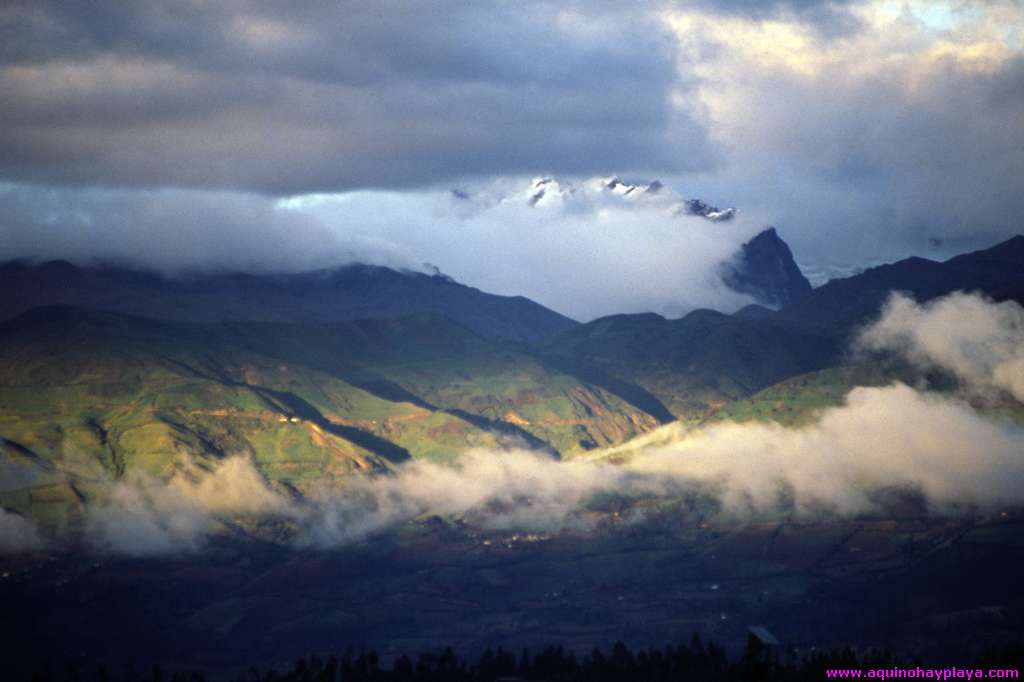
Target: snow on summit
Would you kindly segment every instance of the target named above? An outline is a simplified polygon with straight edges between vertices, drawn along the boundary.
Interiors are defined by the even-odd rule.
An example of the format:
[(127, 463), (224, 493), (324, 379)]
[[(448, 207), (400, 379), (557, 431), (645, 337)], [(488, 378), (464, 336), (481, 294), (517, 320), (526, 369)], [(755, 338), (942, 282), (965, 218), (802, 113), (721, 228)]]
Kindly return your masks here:
[(715, 222), (723, 222), (734, 218), (738, 210), (731, 207), (721, 208), (711, 205), (698, 198), (686, 198), (657, 179), (648, 182), (626, 180), (616, 175), (594, 177), (575, 182), (560, 179), (550, 176), (537, 176), (525, 182), (474, 192), (463, 189), (451, 189), (451, 196), (458, 201), (468, 201), (482, 206), (502, 204), (507, 205), (525, 205), (539, 209), (568, 206), (573, 201), (592, 205), (643, 204), (676, 216), (696, 216)]

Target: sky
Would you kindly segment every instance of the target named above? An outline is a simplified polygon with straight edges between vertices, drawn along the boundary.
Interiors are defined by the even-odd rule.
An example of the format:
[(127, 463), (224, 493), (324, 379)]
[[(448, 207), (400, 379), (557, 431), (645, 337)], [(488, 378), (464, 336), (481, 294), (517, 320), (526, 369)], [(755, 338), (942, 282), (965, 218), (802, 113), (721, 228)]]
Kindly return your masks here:
[[(191, 269), (302, 270), (358, 260), (417, 269), (427, 262), (463, 282), (496, 293), (523, 294), (578, 319), (647, 309), (673, 316), (700, 305), (732, 310), (745, 302), (721, 286), (716, 267), (757, 231), (774, 224), (813, 280), (914, 254), (937, 258), (990, 245), (1024, 231), (1024, 7), (1019, 2), (781, 1), (429, 3), (55, 2), (14, 0), (0, 9), (0, 258), (114, 260), (172, 272)], [(664, 199), (625, 197), (601, 190), (592, 180), (614, 174), (632, 183), (662, 182)], [(737, 208), (734, 220), (715, 222), (673, 211), (677, 198)], [(533, 203), (536, 177), (555, 177), (559, 190)]]

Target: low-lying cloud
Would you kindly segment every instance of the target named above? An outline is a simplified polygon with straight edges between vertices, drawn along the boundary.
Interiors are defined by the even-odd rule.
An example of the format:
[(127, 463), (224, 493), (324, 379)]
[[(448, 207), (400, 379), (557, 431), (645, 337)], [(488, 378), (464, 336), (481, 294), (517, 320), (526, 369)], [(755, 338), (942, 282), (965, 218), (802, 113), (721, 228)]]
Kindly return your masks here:
[(523, 450), (504, 451), (471, 450), (449, 465), (420, 460), (403, 466), (393, 476), (357, 480), (341, 494), (327, 493), (309, 509), (300, 543), (318, 546), (333, 546), (361, 539), (370, 534), (402, 524), (424, 514), (457, 515), (487, 529), (509, 529), (558, 530), (583, 524), (576, 516), (588, 498), (600, 491), (614, 491), (623, 495), (658, 494), (666, 490), (664, 483), (657, 478), (605, 463), (579, 462), (560, 462), (547, 455)]
[(132, 556), (145, 556), (200, 550), (207, 537), (221, 527), (219, 518), (235, 514), (289, 514), (289, 503), (280, 495), (272, 490), (247, 458), (236, 456), (225, 459), (209, 471), (193, 468), (177, 473), (166, 483), (145, 475), (117, 483), (106, 501), (89, 509), (86, 533), (88, 540), (96, 549)]
[(889, 387), (853, 389), (844, 406), (826, 410), (817, 423), (800, 429), (765, 423), (723, 424), (690, 433), (675, 425), (668, 445), (615, 449), (617, 457), (628, 456), (627, 464), (611, 464), (597, 453), (589, 460), (559, 462), (533, 452), (469, 452), (453, 466), (416, 461), (391, 477), (361, 480), (342, 495), (325, 499), (306, 520), (304, 541), (321, 546), (343, 544), (427, 514), (457, 515), (483, 528), (553, 531), (588, 527), (582, 511), (592, 497), (605, 492), (632, 499), (696, 494), (713, 500), (724, 518), (742, 519), (761, 514), (788, 513), (800, 518), (824, 514), (844, 516), (885, 511), (877, 494), (885, 488), (922, 494), (930, 512), (942, 514), (983, 511), (1024, 503), (1024, 429), (983, 419), (969, 405), (946, 397), (923, 394), (901, 383)]
[(606, 314), (654, 311), (674, 318), (700, 306), (732, 311), (751, 301), (723, 285), (717, 267), (763, 226), (756, 216), (744, 213), (720, 223), (679, 212), (680, 197), (665, 189), (643, 201), (581, 186), (567, 198), (552, 190), (540, 201), (533, 204), (530, 178), (465, 186), (466, 199), (457, 198), (449, 189), (418, 192), (361, 192), (279, 201), (256, 195), (184, 191), (63, 190), (59, 192), (23, 187), (0, 189), (0, 261), (7, 258), (64, 259), (80, 263), (102, 261), (146, 267), (173, 274), (185, 271), (236, 270), (255, 272), (294, 272), (360, 262), (417, 270), (429, 262), (462, 283), (503, 295), (524, 295), (562, 313), (584, 321)]
[(981, 295), (958, 292), (943, 298), (921, 304), (902, 294), (893, 294), (885, 306), (880, 319), (861, 335), (860, 346), (868, 350), (895, 352), (922, 368), (944, 370), (952, 373), (971, 390), (985, 392), (1000, 388), (1024, 403), (1024, 307), (1013, 301), (995, 303)]
[(789, 428), (774, 424), (724, 424), (695, 433), (674, 444), (639, 454), (633, 464), (636, 469), (704, 483), (714, 489), (725, 509), (734, 512), (762, 512), (777, 509), (783, 496), (794, 511), (805, 514), (821, 511), (840, 514), (855, 514), (877, 510), (872, 494), (885, 486), (912, 489), (923, 493), (930, 509), (938, 512), (1024, 503), (1024, 431), (1020, 427), (986, 420), (965, 403), (941, 396), (924, 394), (902, 384), (879, 388), (854, 388), (844, 406), (826, 410), (815, 424), (801, 428)]
[[(587, 503), (600, 493), (636, 500), (666, 497), (708, 500), (721, 518), (739, 520), (782, 513), (798, 518), (886, 513), (881, 490), (920, 494), (930, 512), (938, 514), (982, 513), (1024, 503), (1024, 428), (981, 418), (968, 404), (948, 397), (924, 394), (904, 384), (852, 390), (843, 406), (826, 410), (814, 425), (794, 429), (775, 424), (722, 424), (694, 432), (671, 426), (667, 445), (618, 448), (614, 454), (629, 461), (615, 465), (595, 452), (591, 459), (563, 462), (535, 452), (472, 450), (450, 464), (416, 460), (385, 476), (352, 479), (342, 490), (325, 489), (302, 500), (288, 500), (271, 491), (248, 461), (237, 457), (192, 482), (178, 477), (167, 486), (120, 484), (108, 504), (93, 511), (90, 533), (97, 548), (137, 556), (199, 550), (225, 515), (250, 514), (279, 516), (293, 524), (296, 545), (329, 548), (353, 543), (427, 515), (455, 516), (478, 528), (493, 531), (581, 532), (594, 527)], [(677, 513), (688, 513), (681, 502)]]

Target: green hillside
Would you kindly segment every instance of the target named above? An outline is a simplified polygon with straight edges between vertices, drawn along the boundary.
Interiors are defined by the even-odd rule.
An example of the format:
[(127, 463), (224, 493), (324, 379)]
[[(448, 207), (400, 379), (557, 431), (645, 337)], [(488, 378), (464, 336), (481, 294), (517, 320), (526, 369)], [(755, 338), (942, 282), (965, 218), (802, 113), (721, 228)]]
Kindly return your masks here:
[(84, 502), (123, 476), (141, 471), (164, 479), (190, 462), (205, 466), (232, 454), (248, 454), (269, 482), (301, 492), (316, 482), (340, 482), (350, 475), (384, 471), (411, 457), (448, 458), (470, 447), (494, 447), (521, 444), (569, 456), (588, 449), (617, 443), (657, 426), (658, 420), (608, 391), (561, 372), (512, 343), (486, 339), (438, 315), (318, 324), (239, 323), (216, 325), (162, 322), (66, 307), (39, 308), (0, 325), (0, 430), (2, 462), (0, 504), (59, 525), (74, 521)]
[[(716, 420), (770, 420), (793, 425), (808, 423), (821, 408), (839, 404), (853, 386), (925, 381), (942, 391), (951, 378), (918, 375), (887, 361), (847, 367), (843, 355), (850, 334), (875, 314), (894, 286), (928, 299), (956, 287), (1019, 299), (1021, 237), (941, 264), (914, 258), (825, 285), (778, 313), (759, 308), (731, 315), (701, 309), (674, 321), (652, 314), (610, 316), (567, 328), (534, 344), (473, 331), (472, 325), (430, 311), (389, 318), (326, 320), (299, 310), (264, 321), (171, 321), (61, 305), (34, 308), (0, 325), (0, 505), (58, 526), (78, 523), (87, 501), (105, 495), (114, 481), (142, 473), (162, 479), (239, 454), (249, 457), (272, 486), (287, 494), (300, 495), (319, 485), (342, 485), (353, 476), (386, 472), (410, 458), (449, 459), (469, 448), (527, 447), (567, 458), (610, 449), (647, 433), (654, 440)], [(364, 272), (319, 281), (230, 278), (214, 287), (219, 297), (227, 290), (247, 301), (243, 314), (267, 298), (276, 312), (288, 311), (291, 297), (303, 302), (303, 292), (316, 290), (329, 307), (334, 289), (354, 295), (353, 283), (370, 286)], [(991, 401), (975, 406), (988, 413), (1021, 421), (1021, 405)], [(136, 283), (160, 294), (164, 282), (142, 278)], [(396, 276), (374, 271), (371, 290)], [(230, 312), (230, 297), (221, 299), (219, 312)]]
[(833, 367), (788, 378), (749, 397), (726, 405), (709, 417), (708, 423), (719, 421), (772, 421), (789, 426), (799, 426), (812, 422), (822, 409), (842, 405), (848, 393), (856, 386), (885, 386), (897, 380), (913, 382), (913, 374), (904, 368), (898, 369), (873, 365), (858, 364)]
[[(886, 386), (898, 381), (913, 386), (925, 386), (934, 391), (952, 395), (957, 393), (958, 385), (953, 377), (937, 372), (923, 373), (904, 364), (889, 361), (836, 366), (788, 378), (749, 397), (726, 405), (708, 417), (705, 425), (723, 421), (742, 422), (755, 420), (776, 422), (788, 426), (802, 426), (815, 421), (821, 410), (842, 405), (850, 391), (857, 387)], [(1024, 423), (1024, 406), (1009, 395), (960, 393), (960, 397), (969, 401), (974, 409), (989, 417)]]

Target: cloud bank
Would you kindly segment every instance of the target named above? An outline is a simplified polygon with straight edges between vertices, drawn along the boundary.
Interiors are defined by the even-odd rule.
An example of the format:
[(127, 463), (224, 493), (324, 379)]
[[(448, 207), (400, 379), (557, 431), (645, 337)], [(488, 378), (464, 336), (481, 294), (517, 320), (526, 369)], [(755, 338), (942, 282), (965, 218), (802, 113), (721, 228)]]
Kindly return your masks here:
[(462, 199), (451, 193), (359, 193), (337, 197), (324, 197), (296, 206), (327, 224), (358, 223), (358, 234), (374, 236), (434, 264), (459, 281), (496, 293), (525, 296), (584, 322), (602, 315), (653, 311), (673, 318), (701, 306), (733, 311), (752, 301), (724, 286), (717, 267), (763, 226), (756, 216), (741, 213), (734, 219), (721, 223), (685, 213), (680, 197), (666, 187), (657, 193), (625, 196), (609, 190), (594, 179), (572, 183), (550, 180), (537, 190), (538, 180), (519, 178), (467, 186)]
[(847, 515), (879, 510), (872, 494), (887, 486), (921, 491), (933, 511), (948, 513), (957, 509), (988, 508), (1024, 503), (1020, 482), (1024, 481), (1024, 430), (1016, 426), (986, 421), (966, 404), (944, 397), (923, 394), (902, 384), (881, 388), (856, 388), (848, 395), (844, 406), (825, 411), (817, 423), (797, 430), (772, 424), (728, 424), (714, 427), (685, 438), (678, 443), (640, 454), (632, 464), (640, 470), (706, 483), (715, 490), (726, 509), (740, 513), (759, 513), (789, 506), (799, 514), (826, 512)]
[(449, 465), (418, 461), (402, 466), (394, 476), (357, 480), (340, 494), (326, 492), (309, 511), (299, 543), (323, 547), (345, 544), (410, 521), (423, 514), (457, 515), (487, 529), (509, 529), (558, 530), (587, 525), (577, 516), (583, 505), (597, 491), (614, 491), (623, 495), (656, 494), (666, 492), (665, 481), (611, 465), (582, 462), (560, 462), (544, 454), (520, 450), (501, 451), (471, 450)]
[(196, 551), (202, 548), (207, 537), (221, 529), (221, 519), (241, 514), (257, 515), (274, 514), (289, 516), (291, 512), (288, 500), (272, 490), (246, 457), (235, 456), (224, 460), (208, 471), (195, 467), (176, 473), (167, 483), (144, 475), (114, 484), (108, 500), (89, 508), (86, 530), (87, 541), (97, 550), (132, 556), (145, 556)]
[(903, 294), (893, 294), (885, 306), (880, 319), (862, 334), (859, 341), (861, 347), (868, 350), (896, 352), (924, 369), (941, 369), (952, 373), (971, 390), (985, 392), (998, 389), (1008, 392), (1018, 401), (1024, 402), (1024, 308), (1014, 301), (995, 303), (979, 295), (960, 292), (921, 305)]
[(451, 466), (419, 461), (401, 468), (393, 477), (360, 480), (340, 496), (326, 496), (305, 519), (302, 542), (322, 546), (345, 544), (402, 524), (426, 513), (459, 516), (482, 528), (543, 531), (586, 530), (586, 502), (602, 492), (628, 498), (702, 496), (715, 502), (721, 515), (734, 520), (782, 513), (801, 518), (886, 512), (878, 492), (892, 490), (922, 494), (930, 512), (941, 514), (978, 513), (1024, 503), (1024, 428), (984, 420), (967, 404), (944, 397), (924, 394), (898, 383), (890, 387), (853, 389), (844, 406), (825, 411), (817, 423), (797, 430), (774, 424), (722, 424), (692, 433), (671, 425), (668, 445), (616, 448), (617, 457), (630, 456), (626, 465), (610, 464), (597, 452), (585, 461), (559, 462), (537, 453), (472, 451)]
[(224, 269), (263, 272), (293, 272), (360, 262), (417, 270), (431, 263), (459, 281), (493, 293), (526, 296), (581, 321), (612, 313), (652, 311), (677, 317), (699, 306), (735, 310), (751, 300), (723, 286), (716, 266), (731, 256), (762, 224), (746, 212), (720, 223), (686, 213), (684, 200), (668, 188), (644, 197), (624, 196), (586, 182), (551, 190), (538, 202), (529, 177), (465, 185), (464, 199), (450, 192), (358, 192), (278, 201), (259, 195), (202, 191), (116, 190), (0, 190), (0, 259), (18, 257), (140, 265), (169, 273)]
[[(626, 464), (612, 464), (599, 453), (586, 460), (562, 462), (535, 452), (473, 450), (448, 465), (416, 460), (385, 476), (352, 479), (343, 489), (323, 490), (300, 501), (289, 501), (270, 491), (248, 460), (236, 459), (192, 482), (172, 481), (168, 487), (121, 484), (106, 506), (93, 510), (90, 532), (95, 547), (136, 556), (199, 550), (223, 517), (243, 513), (287, 518), (294, 527), (297, 546), (325, 548), (343, 546), (395, 528), (424, 515), (452, 515), (479, 529), (497, 531), (585, 532), (594, 529), (595, 518), (587, 512), (589, 502), (600, 493), (636, 500), (664, 497), (708, 500), (722, 519), (741, 520), (782, 514), (801, 519), (886, 513), (885, 490), (921, 495), (930, 513), (946, 515), (987, 513), (1024, 503), (1024, 428), (983, 419), (966, 403), (948, 397), (923, 394), (901, 383), (889, 387), (853, 389), (843, 406), (825, 411), (816, 424), (797, 429), (771, 424), (722, 424), (691, 433), (674, 424), (668, 428), (667, 444), (652, 446), (641, 443), (614, 450), (617, 458), (628, 457)], [(688, 507), (680, 502), (675, 513), (686, 514)]]
[[(1015, 233), (1024, 201), (1024, 8), (1011, 0), (977, 3), (913, 0), (730, 2), (700, 0), (638, 7), (604, 3), (450, 3), (438, 9), (323, 2), (288, 9), (229, 2), (168, 8), (152, 3), (91, 2), (87, 11), (56, 2), (10, 2), (0, 8), (0, 28), (9, 37), (0, 53), (0, 177), (6, 183), (5, 210), (20, 202), (36, 206), (3, 221), (4, 257), (111, 256), (169, 267), (285, 268), (332, 264), (371, 254), (485, 278), (467, 283), (554, 301), (576, 274), (558, 278), (549, 268), (576, 254), (623, 258), (622, 271), (643, 280), (651, 239), (643, 211), (607, 230), (595, 216), (564, 223), (534, 214), (541, 241), (531, 231), (484, 249), (471, 237), (459, 242), (461, 209), (439, 206), (452, 188), (544, 173), (575, 181), (611, 173), (661, 181), (688, 196), (739, 208), (760, 226), (776, 225), (818, 283), (832, 274), (913, 254), (940, 257), (993, 244)], [(348, 205), (323, 224), (257, 197), (310, 199), (319, 192)], [(588, 291), (580, 285), (581, 317), (612, 306), (599, 303), (610, 287)], [(622, 274), (616, 292), (627, 306), (635, 286)], [(584, 244), (577, 239), (584, 220), (594, 226)], [(701, 284), (688, 277), (672, 283), (688, 291)], [(449, 246), (445, 251), (423, 247), (432, 238)], [(643, 305), (656, 311), (661, 291)], [(673, 241), (666, 250), (687, 262)], [(381, 227), (380, 213), (399, 221)]]
[(307, 213), (284, 206), (261, 195), (202, 191), (124, 190), (22, 188), (0, 184), (0, 260), (22, 258), (39, 261), (62, 259), (84, 264), (109, 263), (154, 269), (172, 274), (190, 270), (207, 271), (292, 272), (328, 267), (356, 261), (401, 267), (419, 263), (378, 237), (340, 232)]
[(638, 8), (533, 2), (423, 5), (316, 2), (297, 7), (232, 2), (175, 6), (102, 1), (79, 9), (62, 2), (12, 2), (0, 9), (0, 27), (6, 37), (0, 63), (0, 175), (38, 184), (149, 187), (167, 186), (250, 191), (281, 195), (360, 188), (424, 186), (465, 176), (550, 171), (574, 173), (613, 168), (623, 171), (697, 168), (709, 162), (700, 125), (671, 107), (674, 41), (655, 13)]

